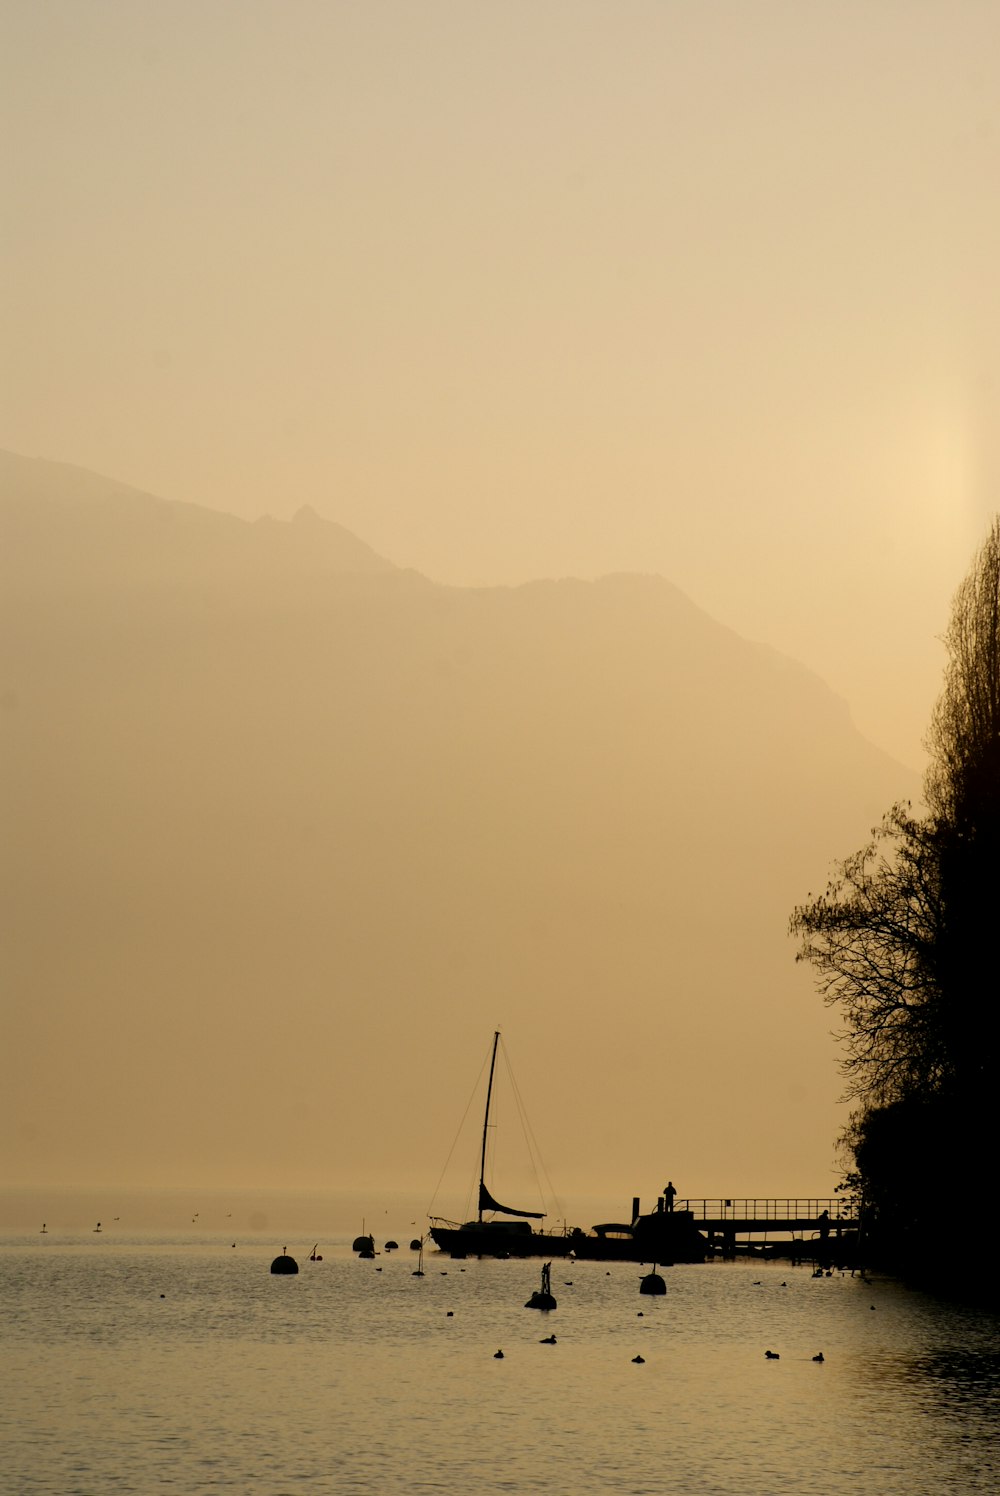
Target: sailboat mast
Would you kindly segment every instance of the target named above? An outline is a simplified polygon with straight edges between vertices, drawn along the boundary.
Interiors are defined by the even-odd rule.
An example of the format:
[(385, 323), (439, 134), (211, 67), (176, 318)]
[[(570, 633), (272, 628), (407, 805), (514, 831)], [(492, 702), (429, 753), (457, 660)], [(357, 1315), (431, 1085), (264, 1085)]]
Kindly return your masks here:
[(498, 1044), (500, 1036), (500, 1031), (495, 1031), (492, 1052), (486, 1099), (482, 1139), (478, 1205), (478, 1220), (481, 1225), (483, 1217), (483, 1198), (487, 1144), (487, 1139), (492, 1091)]

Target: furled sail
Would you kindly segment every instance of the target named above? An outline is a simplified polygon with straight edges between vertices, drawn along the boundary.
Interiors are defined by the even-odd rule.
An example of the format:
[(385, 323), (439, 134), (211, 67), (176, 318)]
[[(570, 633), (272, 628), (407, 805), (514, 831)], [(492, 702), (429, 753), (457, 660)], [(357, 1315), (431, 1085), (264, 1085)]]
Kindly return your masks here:
[(480, 1182), (479, 1191), (479, 1211), (490, 1210), (514, 1216), (544, 1219), (544, 1212), (520, 1210), (503, 1205), (496, 1201), (489, 1191), (484, 1182)]

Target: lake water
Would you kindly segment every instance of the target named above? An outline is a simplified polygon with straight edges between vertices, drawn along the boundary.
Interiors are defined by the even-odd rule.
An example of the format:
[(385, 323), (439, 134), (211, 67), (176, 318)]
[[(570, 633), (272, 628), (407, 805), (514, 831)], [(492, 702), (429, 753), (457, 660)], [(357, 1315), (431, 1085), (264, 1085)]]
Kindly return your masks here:
[(553, 1263), (554, 1312), (543, 1314), (522, 1307), (539, 1282), (538, 1262), (452, 1261), (430, 1250), (420, 1279), (406, 1233), (399, 1251), (362, 1262), (350, 1251), (349, 1236), (322, 1246), (323, 1262), (307, 1260), (312, 1241), (288, 1243), (302, 1269), (296, 1277), (271, 1276), (269, 1263), (283, 1242), (238, 1240), (193, 1226), (189, 1233), (8, 1230), (0, 1237), (2, 1282), (0, 1489), (14, 1496), (237, 1492), (266, 1496), (353, 1492), (622, 1493), (816, 1493), (825, 1496), (996, 1492), (1000, 1487), (1000, 1327), (996, 1318), (947, 1305), (886, 1280), (811, 1276), (811, 1269), (758, 1261), (666, 1268), (667, 1296), (642, 1298), (635, 1264)]

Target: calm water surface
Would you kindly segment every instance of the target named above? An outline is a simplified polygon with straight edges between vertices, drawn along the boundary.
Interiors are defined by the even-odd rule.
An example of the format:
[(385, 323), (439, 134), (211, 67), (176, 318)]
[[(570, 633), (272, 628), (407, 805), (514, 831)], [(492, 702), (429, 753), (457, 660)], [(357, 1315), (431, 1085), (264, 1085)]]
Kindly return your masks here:
[(300, 1246), (298, 1277), (271, 1276), (272, 1245), (232, 1246), (228, 1240), (8, 1235), (0, 1240), (3, 1299), (0, 1490), (20, 1496), (101, 1496), (105, 1493), (309, 1492), (771, 1493), (995, 1493), (1000, 1487), (1000, 1330), (996, 1319), (950, 1307), (886, 1281), (823, 1277), (783, 1264), (717, 1264), (666, 1269), (667, 1297), (641, 1298), (635, 1265), (553, 1263), (557, 1310), (545, 1316), (522, 1307), (539, 1280), (538, 1263), (454, 1261), (429, 1252), (421, 1279), (409, 1249), (362, 1263), (341, 1242), (314, 1265)]

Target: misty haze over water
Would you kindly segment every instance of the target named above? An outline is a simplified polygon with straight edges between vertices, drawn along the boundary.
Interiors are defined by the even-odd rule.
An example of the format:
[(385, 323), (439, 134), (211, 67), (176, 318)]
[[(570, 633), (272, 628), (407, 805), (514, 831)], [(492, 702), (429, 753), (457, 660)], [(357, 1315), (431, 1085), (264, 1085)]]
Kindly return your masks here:
[[(417, 1280), (402, 1254), (366, 1267), (344, 1245), (362, 1225), (407, 1240), (430, 1212), (465, 1219), (484, 1173), (497, 1195), (583, 1229), (664, 1197), (830, 1197), (844, 1166), (835, 1144), (848, 1118), (830, 1020), (787, 927), (894, 802), (917, 802), (951, 596), (998, 505), (1000, 7), (978, 4), (613, 3), (507, 7), (457, 0), (227, 5), (11, 0), (0, 16), (5, 223), (0, 471), (0, 1068), (3, 1474), (18, 1496), (118, 1491), (481, 1490), (967, 1495), (997, 1487), (997, 1323), (890, 1285), (741, 1264), (671, 1271), (665, 1304), (639, 1318), (631, 1268), (560, 1283), (559, 1344), (524, 1323), (522, 1267), (504, 1262), (441, 1266)], [(495, 1029), (512, 1063), (482, 1133), (484, 1065)], [(292, 1281), (265, 1271), (280, 1244), (306, 1254), (320, 1236), (325, 1256)]]
[[(686, 1194), (828, 1194), (837, 1177), (831, 1144), (843, 1120), (827, 1020), (785, 937), (788, 911), (895, 798), (914, 793), (914, 777), (858, 735), (845, 705), (806, 667), (723, 628), (664, 578), (625, 575), (489, 589), (448, 588), (394, 564), (316, 513), (258, 524), (141, 494), (91, 474), (7, 455), (0, 466), (7, 574), (3, 586), (5, 778), (10, 925), (4, 942), (13, 1001), (2, 1120), (18, 1142), (10, 1184), (434, 1187), (493, 1027), (502, 1026), (545, 1162), (570, 1216), (574, 1194), (650, 1198), (670, 1173)], [(507, 1189), (535, 1188), (515, 1148), (505, 1156)]]

